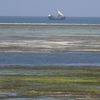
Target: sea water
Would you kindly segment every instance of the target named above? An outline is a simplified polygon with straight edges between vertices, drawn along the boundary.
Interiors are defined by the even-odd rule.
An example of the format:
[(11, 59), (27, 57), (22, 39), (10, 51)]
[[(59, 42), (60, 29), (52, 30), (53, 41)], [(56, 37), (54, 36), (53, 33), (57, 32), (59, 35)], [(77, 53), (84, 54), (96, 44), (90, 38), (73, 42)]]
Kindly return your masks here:
[[(32, 65), (32, 66), (37, 65), (41, 66), (44, 65), (54, 65), (61, 66), (59, 65), (69, 66), (69, 65), (73, 66), (77, 65), (78, 66), (88, 66), (86, 65), (93, 66), (100, 66), (100, 18), (70, 18), (66, 18), (66, 20), (58, 21), (54, 21), (50, 20), (46, 17), (6, 17), (2, 16), (1, 18), (0, 16), (0, 65), (25, 65), (27, 66)], [(4, 98), (0, 99), (1, 100), (75, 100), (78, 98), (70, 98), (66, 97), (62, 98), (48, 97), (39, 97), (35, 98)], [(0, 73), (3, 74), (2, 70)], [(8, 94), (11, 95), (13, 94)], [(83, 99), (85, 98), (80, 98)]]
[(80, 17), (72, 18), (69, 17), (64, 20), (60, 21), (54, 20), (50, 20), (46, 17), (0, 17), (0, 65), (4, 64), (4, 65), (8, 64), (23, 65), (75, 65), (73, 64), (80, 65), (100, 65), (100, 18), (78, 18)]
[(0, 65), (37, 65), (41, 66), (42, 65), (65, 65), (69, 66), (68, 65), (74, 66), (78, 65), (76, 66), (81, 66), (79, 65), (84, 66), (90, 65), (92, 66), (97, 65), (95, 66), (100, 66), (100, 52), (74, 52), (58, 53), (24, 53), (20, 52), (22, 53), (14, 52), (12, 53), (11, 51), (10, 53), (8, 52), (4, 53), (0, 53)]
[(48, 17), (31, 17), (17, 16), (0, 16), (0, 23), (60, 23), (75, 24), (100, 24), (100, 17), (66, 17), (66, 19), (64, 20), (59, 20), (61, 21), (55, 20), (49, 20)]

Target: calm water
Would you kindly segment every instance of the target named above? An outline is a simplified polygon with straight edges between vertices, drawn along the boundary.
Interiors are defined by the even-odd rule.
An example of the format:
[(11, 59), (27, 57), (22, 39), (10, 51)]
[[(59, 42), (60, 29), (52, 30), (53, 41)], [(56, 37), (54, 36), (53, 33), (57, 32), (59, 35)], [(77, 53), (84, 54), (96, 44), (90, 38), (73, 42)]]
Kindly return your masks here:
[[(50, 20), (46, 17), (2, 17), (4, 16), (0, 17), (0, 65), (83, 65), (100, 66), (100, 18), (81, 18), (77, 17), (77, 18), (72, 17), (74, 18), (67, 17), (66, 20), (60, 21), (52, 21)], [(67, 98), (63, 98), (43, 97), (39, 97), (37, 98), (8, 98), (0, 99), (1, 100), (75, 100), (77, 99)]]
[[(71, 18), (67, 17), (66, 20), (60, 21), (52, 21), (50, 20), (46, 17), (0, 17), (0, 64), (16, 64), (21, 65), (19, 64), (40, 65), (49, 65), (47, 64), (56, 65), (74, 65), (72, 64), (81, 65), (79, 64), (88, 65), (99, 65), (100, 63), (100, 18)], [(94, 51), (99, 51), (97, 52), (92, 52)]]
[(0, 53), (0, 63), (1, 65), (6, 64), (11, 65), (15, 64), (13, 65), (100, 65), (100, 52), (68, 52), (64, 53)]
[(66, 17), (66, 19), (64, 20), (59, 21), (55, 20), (50, 20), (46, 17), (15, 17), (7, 16), (9, 17), (3, 16), (1, 16), (0, 19), (0, 23), (60, 23), (75, 24), (100, 24), (100, 17)]

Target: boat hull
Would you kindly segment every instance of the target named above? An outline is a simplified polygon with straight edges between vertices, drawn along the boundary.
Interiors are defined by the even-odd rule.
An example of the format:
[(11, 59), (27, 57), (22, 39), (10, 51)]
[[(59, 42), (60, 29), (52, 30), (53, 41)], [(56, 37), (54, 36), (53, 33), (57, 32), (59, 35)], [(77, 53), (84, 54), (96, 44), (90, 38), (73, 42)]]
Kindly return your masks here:
[(65, 20), (65, 16), (57, 17), (52, 16), (48, 16), (48, 19), (53, 20)]

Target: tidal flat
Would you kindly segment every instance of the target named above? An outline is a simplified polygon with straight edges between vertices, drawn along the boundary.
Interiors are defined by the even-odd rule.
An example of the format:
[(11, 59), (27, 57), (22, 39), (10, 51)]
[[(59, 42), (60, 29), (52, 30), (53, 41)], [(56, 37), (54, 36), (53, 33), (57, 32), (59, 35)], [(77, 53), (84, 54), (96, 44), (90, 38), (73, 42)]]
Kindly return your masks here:
[(48, 53), (55, 52), (60, 52), (77, 51), (100, 51), (100, 25), (92, 24), (63, 24), (65, 23), (60, 24), (54, 23), (56, 24), (42, 24), (22, 23), (1, 23), (0, 26), (0, 52), (37, 52), (35, 53), (44, 52), (50, 52)]
[[(43, 96), (52, 97), (64, 97), (85, 98), (81, 100), (93, 100), (94, 97), (96, 99), (94, 100), (99, 100), (100, 98), (100, 67), (95, 66), (93, 67), (85, 66), (78, 67), (80, 66), (20, 66), (10, 65), (8, 66), (0, 66), (0, 98), (20, 98), (18, 97), (24, 98), (26, 97), (30, 98)], [(75, 100), (77, 100), (76, 98)]]

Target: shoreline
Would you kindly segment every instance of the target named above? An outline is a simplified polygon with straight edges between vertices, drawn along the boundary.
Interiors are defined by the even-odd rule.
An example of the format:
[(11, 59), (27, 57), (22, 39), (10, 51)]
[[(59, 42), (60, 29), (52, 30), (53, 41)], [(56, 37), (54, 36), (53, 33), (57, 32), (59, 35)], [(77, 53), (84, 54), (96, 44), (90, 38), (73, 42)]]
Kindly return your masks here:
[(12, 25), (17, 26), (17, 25), (20, 26), (18, 25), (23, 26), (100, 26), (100, 24), (89, 24), (79, 23), (81, 24), (77, 23), (62, 23), (64, 22), (60, 23), (23, 23), (25, 22), (19, 23), (21, 22), (17, 23), (13, 22), (14, 23), (7, 23), (3, 22), (5, 23), (0, 23), (0, 25), (9, 25), (14, 26)]

